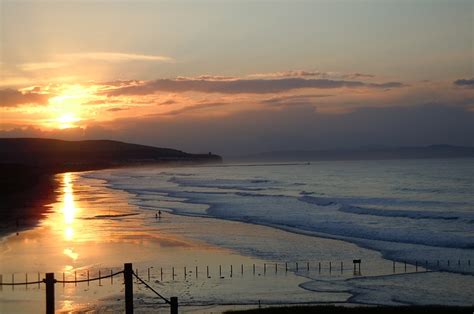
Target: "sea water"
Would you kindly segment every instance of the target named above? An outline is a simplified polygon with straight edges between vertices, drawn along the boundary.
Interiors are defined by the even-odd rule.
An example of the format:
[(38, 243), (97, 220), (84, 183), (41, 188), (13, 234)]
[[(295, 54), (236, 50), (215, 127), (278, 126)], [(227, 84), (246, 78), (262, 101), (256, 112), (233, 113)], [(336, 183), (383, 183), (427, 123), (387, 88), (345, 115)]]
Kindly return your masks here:
[[(110, 188), (129, 192), (129, 202), (145, 211), (160, 211), (191, 217), (197, 222), (201, 219), (229, 220), (255, 225), (261, 225), (290, 232), (296, 236), (286, 241), (284, 235), (277, 238), (261, 238), (229, 232), (216, 233), (196, 232), (190, 235), (213, 245), (230, 248), (248, 256), (279, 262), (313, 258), (314, 254), (297, 236), (337, 239), (373, 251), (387, 260), (415, 264), (437, 271), (401, 277), (382, 271), (371, 277), (337, 280), (316, 278), (308, 273), (307, 277), (314, 280), (301, 285), (305, 289), (317, 291), (352, 292), (354, 302), (385, 304), (472, 304), (472, 291), (474, 263), (474, 159), (434, 160), (334, 161), (330, 162), (231, 164), (168, 168), (155, 167), (120, 169), (86, 173), (84, 177), (104, 180)], [(325, 257), (351, 257), (335, 247), (317, 253)], [(420, 286), (430, 293), (419, 294)], [(455, 293), (446, 293), (450, 286)], [(353, 249), (349, 255), (358, 254)]]

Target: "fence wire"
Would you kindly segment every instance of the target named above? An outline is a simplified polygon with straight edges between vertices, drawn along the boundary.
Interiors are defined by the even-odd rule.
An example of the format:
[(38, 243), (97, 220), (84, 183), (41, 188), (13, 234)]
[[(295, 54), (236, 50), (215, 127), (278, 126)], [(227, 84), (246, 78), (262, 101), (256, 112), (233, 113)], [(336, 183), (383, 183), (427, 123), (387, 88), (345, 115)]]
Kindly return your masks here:
[(118, 272), (104, 276), (97, 277), (90, 279), (72, 280), (55, 280), (56, 283), (78, 283), (95, 281), (105, 279), (110, 278), (123, 273), (123, 271), (120, 271)]
[(131, 273), (135, 276), (136, 280), (137, 279), (148, 288), (152, 291), (163, 300), (168, 304), (172, 305), (171, 304), (171, 302), (160, 294), (154, 289), (149, 285), (134, 272)]
[[(59, 280), (55, 279), (54, 283), (61, 283), (66, 284), (79, 283), (95, 281), (110, 278), (123, 273), (123, 271), (118, 271), (118, 272), (104, 276), (101, 276), (93, 278), (76, 280)], [(38, 284), (45, 283), (45, 279), (41, 279), (43, 280), (24, 282), (0, 282), (0, 286), (19, 286), (34, 285)]]

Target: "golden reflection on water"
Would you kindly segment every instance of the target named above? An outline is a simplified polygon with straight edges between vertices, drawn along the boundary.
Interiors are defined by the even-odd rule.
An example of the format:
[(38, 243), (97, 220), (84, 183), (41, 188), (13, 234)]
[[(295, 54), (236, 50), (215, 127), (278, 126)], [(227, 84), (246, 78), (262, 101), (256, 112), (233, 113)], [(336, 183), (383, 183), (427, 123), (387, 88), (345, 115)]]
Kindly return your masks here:
[(64, 217), (65, 230), (66, 238), (67, 239), (73, 236), (74, 231), (73, 227), (74, 223), (74, 220), (77, 209), (75, 205), (74, 198), (73, 184), (72, 182), (71, 173), (65, 173), (63, 177), (63, 199), (62, 210)]
[[(61, 209), (63, 216), (63, 224), (62, 222), (64, 238), (68, 243), (74, 240), (75, 229), (76, 225), (76, 221), (75, 219), (77, 211), (79, 210), (75, 203), (74, 193), (73, 178), (71, 173), (64, 173), (62, 181), (63, 189), (63, 196), (62, 200)], [(74, 261), (78, 260), (79, 254), (73, 251), (73, 249), (68, 247), (63, 250), (63, 253)], [(66, 268), (70, 267), (69, 264)]]

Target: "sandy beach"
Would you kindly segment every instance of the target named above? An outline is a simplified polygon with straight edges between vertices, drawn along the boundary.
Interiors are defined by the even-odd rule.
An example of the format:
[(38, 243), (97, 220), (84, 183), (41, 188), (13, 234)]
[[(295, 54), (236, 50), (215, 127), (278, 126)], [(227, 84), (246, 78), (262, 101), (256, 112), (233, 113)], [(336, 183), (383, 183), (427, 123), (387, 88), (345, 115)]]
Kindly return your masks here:
[[(54, 272), (57, 279), (85, 279), (88, 270), (91, 277), (121, 270), (125, 262), (131, 262), (140, 276), (166, 297), (175, 296), (179, 298), (181, 312), (206, 313), (273, 305), (304, 304), (351, 304), (364, 303), (364, 289), (369, 289), (365, 302), (371, 305), (374, 288), (392, 272), (392, 262), (382, 258), (380, 253), (346, 242), (298, 234), (270, 227), (211, 218), (176, 215), (164, 210), (158, 219), (156, 211), (142, 209), (131, 203), (129, 193), (109, 188), (105, 182), (80, 173), (56, 174), (56, 201), (49, 205), (44, 219), (34, 228), (4, 237), (0, 244), (0, 270), (4, 282), (23, 281), (27, 277), (36, 280), (39, 272), (42, 279), (45, 272)], [(100, 282), (56, 285), (56, 307), (59, 312), (75, 312), (87, 310), (98, 312), (111, 312), (122, 311), (124, 304), (122, 276)], [(4, 287), (0, 294), (1, 312), (29, 313), (45, 306), (44, 286), (28, 286)], [(453, 281), (453, 275), (433, 275), (419, 266), (415, 275), (413, 265), (408, 265), (408, 274), (404, 273), (402, 265), (397, 265), (397, 271), (401, 274), (392, 278), (395, 289), (404, 289), (404, 281), (413, 289), (427, 289), (436, 297), (441, 291), (429, 290), (433, 284), (446, 285)], [(134, 285), (136, 312), (143, 313), (160, 311), (166, 313), (170, 309), (149, 290), (138, 282)], [(362, 273), (354, 278), (352, 261), (355, 257), (362, 260)], [(382, 290), (377, 297), (388, 304), (398, 305), (389, 295), (384, 296)], [(459, 301), (469, 297), (470, 291), (460, 291)], [(470, 281), (459, 276), (456, 280), (469, 286)]]
[[(233, 249), (213, 246), (197, 239), (205, 234), (229, 232), (264, 238), (268, 236), (286, 236), (274, 229), (232, 222), (218, 222), (214, 219), (196, 219), (163, 213), (162, 218), (157, 220), (154, 212), (145, 212), (127, 204), (126, 193), (108, 190), (98, 180), (82, 179), (78, 185), (78, 174), (68, 173), (55, 176), (58, 182), (57, 201), (49, 205), (50, 210), (37, 227), (4, 237), (0, 245), (2, 261), (0, 267), (5, 283), (13, 273), (17, 281), (23, 281), (26, 275), (36, 279), (37, 273), (55, 272), (57, 278), (73, 278), (75, 271), (80, 278), (84, 278), (86, 269), (90, 271), (91, 276), (121, 268), (124, 262), (132, 262), (139, 272), (145, 274), (147, 269), (152, 267), (151, 279), (164, 295), (179, 297), (180, 301), (193, 311), (201, 312), (211, 308), (217, 303), (221, 304), (254, 305), (259, 301), (270, 304), (314, 302), (316, 294), (298, 287), (307, 280), (290, 272), (285, 273), (281, 267), (279, 275), (264, 276), (262, 266), (270, 261), (245, 256)], [(114, 285), (106, 280), (100, 288), (97, 283), (57, 286), (57, 307), (59, 311), (75, 311), (90, 309), (101, 311), (118, 310), (123, 307), (123, 288), (119, 277)], [(31, 286), (27, 287), (20, 286), (13, 289), (5, 287), (0, 295), (2, 311), (21, 313), (44, 307), (44, 287)], [(151, 310), (156, 307), (157, 300), (143, 287), (137, 286), (137, 309)], [(317, 302), (342, 302), (350, 296), (346, 293), (322, 293), (318, 293)], [(176, 278), (171, 278), (171, 268), (176, 268)], [(187, 265), (189, 272), (184, 280), (183, 269)], [(234, 266), (234, 276), (230, 278), (230, 265)], [(163, 268), (164, 277), (161, 281), (159, 270)], [(292, 295), (287, 300), (281, 299), (281, 295)], [(252, 267), (255, 263), (256, 275), (252, 275)], [(205, 268), (210, 267), (210, 274), (208, 279)], [(217, 273), (220, 265), (222, 269), (221, 276)], [(198, 266), (198, 279), (194, 272)], [(325, 240), (318, 245), (328, 245)], [(166, 313), (168, 307), (161, 305)], [(244, 273), (239, 272), (244, 264)], [(224, 308), (235, 308), (229, 305)]]

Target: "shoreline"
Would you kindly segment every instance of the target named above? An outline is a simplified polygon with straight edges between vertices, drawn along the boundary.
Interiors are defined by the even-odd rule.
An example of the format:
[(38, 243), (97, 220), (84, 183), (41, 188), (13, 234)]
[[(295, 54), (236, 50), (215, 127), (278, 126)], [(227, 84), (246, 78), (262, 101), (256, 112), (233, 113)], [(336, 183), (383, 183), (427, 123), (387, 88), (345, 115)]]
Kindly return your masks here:
[(106, 165), (76, 165), (56, 167), (43, 167), (19, 164), (7, 163), (0, 163), (0, 171), (3, 175), (0, 179), (0, 196), (2, 200), (0, 204), (0, 239), (13, 235), (18, 232), (35, 228), (50, 210), (48, 206), (56, 201), (58, 195), (57, 190), (59, 185), (55, 177), (65, 173), (84, 173), (96, 171), (129, 168), (157, 167), (162, 168), (207, 164), (196, 161), (162, 161), (160, 162), (153, 162)]
[[(188, 267), (197, 262), (200, 268), (207, 263), (214, 263), (214, 272), (218, 264), (223, 264), (226, 271), (229, 264), (240, 262), (250, 264), (252, 259), (258, 263), (273, 261), (272, 256), (246, 254), (245, 250), (237, 249), (243, 242), (236, 241), (232, 248), (232, 242), (227, 242), (230, 246), (207, 241), (205, 236), (221, 236), (220, 241), (227, 239), (234, 233), (255, 237), (249, 243), (273, 240), (268, 250), (276, 252), (291, 252), (278, 245), (284, 242), (289, 242), (286, 247), (302, 242), (307, 242), (309, 249), (319, 248), (323, 252), (332, 246), (332, 252), (337, 259), (342, 250), (347, 252), (346, 258), (353, 255), (351, 252), (364, 251), (371, 251), (376, 256), (377, 251), (364, 249), (357, 245), (347, 241), (341, 240), (327, 239), (313, 235), (303, 235), (286, 230), (259, 224), (250, 224), (240, 221), (230, 221), (215, 217), (206, 217), (200, 218), (177, 214), (164, 212), (163, 221), (157, 222), (154, 218), (154, 211), (145, 209), (133, 203), (126, 204), (132, 194), (124, 190), (111, 188), (104, 179), (83, 177), (81, 173), (71, 174), (72, 183), (76, 184), (74, 199), (79, 210), (76, 214), (74, 229), (94, 233), (93, 228), (101, 231), (100, 235), (107, 235), (102, 228), (108, 224), (114, 224), (122, 235), (116, 239), (119, 243), (114, 247), (114, 252), (121, 251), (127, 247), (129, 256), (133, 256), (133, 263), (141, 269), (146, 266), (155, 265), (176, 265), (181, 270), (184, 262)], [(186, 295), (180, 295), (191, 288), (191, 295), (197, 300), (215, 302), (213, 308), (223, 309), (218, 301), (213, 301), (213, 293), (222, 293), (223, 305), (230, 304), (235, 301), (237, 306), (247, 306), (262, 298), (262, 305), (271, 303), (271, 298), (266, 301), (258, 293), (253, 296), (248, 296), (248, 288), (243, 288), (251, 282), (239, 280), (236, 275), (233, 280), (214, 278), (208, 282), (202, 292), (196, 287), (197, 283), (192, 280), (188, 283), (168, 281), (163, 282), (163, 291), (168, 291), (166, 295), (178, 294), (182, 302), (186, 302)], [(68, 273), (76, 269), (80, 271), (88, 267), (95, 267), (103, 262), (95, 258), (91, 259), (87, 256), (89, 249), (86, 243), (81, 244), (83, 234), (77, 234), (74, 242), (63, 239), (66, 229), (56, 230), (49, 230), (53, 225), (47, 221), (39, 227), (7, 241), (16, 241), (29, 238), (33, 239), (37, 236), (49, 238), (48, 234), (57, 235), (64, 245), (54, 244), (56, 256), (62, 256), (64, 247), (72, 250), (67, 254), (78, 254), (82, 264), (71, 263), (61, 265), (70, 265), (74, 267)], [(310, 292), (313, 300), (323, 300), (330, 295), (341, 299), (340, 291), (321, 291), (308, 289), (298, 284), (295, 296), (299, 295), (299, 304), (324, 304), (334, 303), (346, 305), (356, 301), (349, 298), (344, 302), (338, 302), (334, 300), (330, 302), (304, 302)], [(316, 281), (323, 285), (330, 281), (337, 281), (337, 277), (324, 277), (310, 278), (301, 273), (295, 273), (289, 270), (287, 278), (300, 277), (284, 284), (291, 285), (299, 282)], [(64, 203), (63, 197), (58, 197), (52, 211), (47, 216), (56, 222), (64, 220), (62, 210)], [(267, 278), (258, 277), (261, 286), (251, 286), (252, 291), (260, 291), (257, 289), (272, 288), (272, 282), (278, 282), (284, 278), (272, 278), (267, 273)], [(116, 266), (125, 260), (121, 256), (120, 260), (118, 255), (110, 254), (104, 253), (111, 257), (103, 267)], [(364, 261), (373, 262), (376, 266), (378, 262), (388, 263), (381, 257), (375, 259), (366, 254)], [(88, 301), (92, 302), (97, 306), (101, 306), (102, 301), (94, 302), (96, 296), (90, 295)], [(313, 256), (321, 259), (325, 258), (325, 254), (316, 254), (317, 250)], [(152, 298), (144, 294), (146, 302), (152, 302)], [(234, 292), (238, 291), (237, 296), (230, 297), (229, 291)], [(138, 213), (132, 216), (122, 214), (131, 212)], [(357, 279), (353, 287), (358, 289), (365, 286), (357, 286)], [(281, 302), (281, 306), (292, 305), (288, 302)], [(357, 302), (357, 304), (370, 305), (370, 302)], [(119, 305), (111, 305), (111, 309), (119, 309)], [(62, 189), (57, 189), (59, 195), (66, 192)], [(183, 303), (183, 308), (190, 308), (192, 304), (187, 305)], [(84, 293), (77, 290), (73, 293), (80, 295)], [(279, 292), (275, 291), (272, 298), (276, 298)], [(110, 303), (117, 303), (114, 298), (110, 298)], [(135, 257), (134, 252), (144, 252)], [(61, 177), (57, 177), (58, 184), (61, 184)], [(199, 313), (202, 307), (198, 307), (195, 312)], [(112, 208), (112, 216), (109, 211), (107, 207)], [(368, 283), (378, 280), (374, 277)], [(138, 246), (143, 246), (143, 250), (138, 250)], [(410, 276), (402, 276), (410, 281)], [(99, 206), (93, 206), (89, 208), (94, 202)], [(39, 248), (45, 245), (39, 242)], [(299, 246), (297, 250), (305, 249)], [(152, 254), (151, 249), (157, 251)], [(95, 195), (94, 190), (100, 194)], [(354, 295), (352, 290), (349, 295)], [(123, 206), (128, 208), (117, 208)], [(390, 261), (387, 265), (391, 267)]]
[[(315, 231), (300, 229), (291, 226), (287, 226), (274, 223), (259, 222), (247, 220), (240, 218), (232, 218), (209, 215), (193, 214), (189, 214), (185, 212), (180, 212), (170, 207), (169, 212), (175, 215), (186, 217), (195, 217), (211, 219), (215, 219), (221, 221), (227, 221), (236, 222), (271, 228), (298, 235), (312, 237), (319, 239), (324, 239), (336, 241), (341, 241), (348, 244), (354, 245), (362, 249), (369, 250), (381, 254), (382, 258), (387, 261), (399, 263), (405, 263), (413, 267), (425, 268), (431, 271), (444, 271), (449, 273), (473, 276), (473, 270), (468, 271), (464, 269), (451, 268), (434, 264), (435, 260), (430, 258), (430, 264), (425, 264), (425, 259), (405, 258), (397, 256), (398, 252), (392, 252), (379, 249), (377, 246), (381, 246), (381, 243), (390, 243), (389, 241), (381, 240), (376, 240), (360, 238), (352, 238), (341, 235), (337, 235)], [(116, 190), (131, 194), (136, 197), (138, 192), (120, 187), (116, 187), (106, 179), (101, 179), (107, 183), (107, 187)], [(195, 199), (190, 196), (180, 202), (187, 204), (196, 204), (209, 206), (209, 210), (215, 205), (200, 202), (199, 199)], [(431, 248), (427, 245), (418, 243), (405, 243), (418, 248)], [(167, 196), (178, 198), (183, 197), (177, 192), (167, 192)], [(468, 253), (471, 251), (466, 248), (454, 248), (457, 250)], [(144, 210), (152, 211), (152, 208), (141, 207), (141, 205), (136, 205)], [(371, 241), (378, 245), (370, 244)], [(451, 249), (447, 247), (445, 249)], [(222, 167), (218, 165), (217, 167)]]

